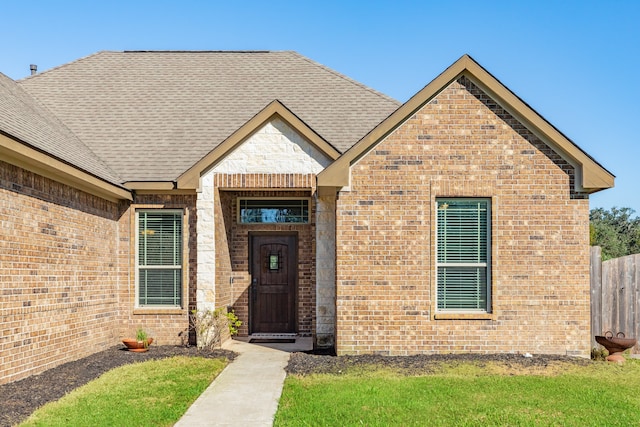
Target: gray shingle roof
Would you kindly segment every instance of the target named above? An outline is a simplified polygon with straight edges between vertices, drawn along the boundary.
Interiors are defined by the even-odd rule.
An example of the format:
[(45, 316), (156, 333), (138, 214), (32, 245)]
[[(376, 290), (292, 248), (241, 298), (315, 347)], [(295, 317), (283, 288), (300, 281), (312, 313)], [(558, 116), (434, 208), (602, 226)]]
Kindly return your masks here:
[(294, 52), (174, 52), (101, 52), (22, 80), (19, 84), (55, 114), (108, 165), (126, 181), (159, 181), (174, 180), (276, 98), (340, 152), (345, 151), (396, 109), (400, 103)]
[(55, 116), (21, 88), (15, 81), (0, 73), (0, 132), (20, 141), (39, 151), (46, 153), (64, 162), (100, 178), (112, 184), (118, 184), (123, 181), (116, 173), (107, 166), (75, 135), (59, 120)]

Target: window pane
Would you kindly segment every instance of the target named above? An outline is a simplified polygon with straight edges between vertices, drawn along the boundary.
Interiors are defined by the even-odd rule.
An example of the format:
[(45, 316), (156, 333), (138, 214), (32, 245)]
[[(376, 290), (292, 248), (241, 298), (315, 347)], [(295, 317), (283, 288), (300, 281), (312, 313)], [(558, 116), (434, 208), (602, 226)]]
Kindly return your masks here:
[(482, 310), (485, 310), (487, 306), (487, 285), (486, 268), (478, 267), (438, 267), (438, 309)]
[(270, 200), (250, 199), (240, 199), (240, 223), (308, 223), (309, 212), (308, 209), (308, 199), (289, 200), (279, 199)]
[(150, 265), (161, 265), (168, 266), (181, 264), (182, 255), (181, 246), (181, 217), (179, 213), (139, 212), (139, 265), (149, 266)]
[(464, 201), (448, 200), (439, 202), (438, 209), (438, 263), (473, 263), (486, 262), (487, 256), (487, 201)]
[(139, 273), (139, 305), (162, 305), (181, 306), (181, 269), (141, 269)]

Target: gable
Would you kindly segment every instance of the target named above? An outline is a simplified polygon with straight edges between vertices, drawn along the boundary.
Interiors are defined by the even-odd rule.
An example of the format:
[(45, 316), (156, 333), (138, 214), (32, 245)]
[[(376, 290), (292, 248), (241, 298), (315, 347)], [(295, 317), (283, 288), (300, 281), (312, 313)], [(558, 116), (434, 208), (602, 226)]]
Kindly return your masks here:
[[(250, 168), (262, 170), (266, 168), (257, 164), (270, 160), (277, 160), (278, 152), (290, 150), (291, 158), (297, 157), (294, 153), (298, 153), (297, 160), (311, 161), (307, 158), (313, 159), (321, 165), (338, 158), (339, 152), (322, 138), (280, 102), (276, 100), (269, 104), (188, 170), (177, 179), (177, 189), (194, 189), (199, 187), (200, 176), (216, 166), (234, 152), (246, 142), (251, 141), (245, 148), (237, 152), (225, 166), (227, 172), (233, 169), (232, 173), (240, 173), (239, 169), (246, 169), (239, 163), (242, 159), (246, 159), (258, 150), (260, 145), (269, 150), (276, 158), (266, 156), (262, 161), (258, 161)], [(279, 144), (269, 144), (268, 138), (279, 141)], [(260, 136), (251, 137), (260, 132)], [(268, 169), (265, 173), (269, 173), (273, 169)], [(306, 159), (302, 153), (307, 153)], [(258, 155), (264, 154), (258, 151)], [(232, 166), (231, 161), (236, 162)]]
[[(350, 192), (362, 192), (365, 187), (377, 187), (383, 194), (398, 195), (398, 191), (426, 193), (447, 183), (457, 186), (471, 185), (462, 192), (468, 195), (489, 195), (515, 191), (522, 197), (531, 192), (537, 196), (556, 197), (570, 195), (575, 198), (583, 198), (582, 194), (575, 194), (573, 183), (576, 179), (576, 166), (567, 161), (489, 97), (466, 76), (461, 76), (444, 89), (382, 140), (370, 151), (355, 161), (350, 170)], [(450, 195), (453, 190), (448, 188), (443, 194)]]
[(278, 116), (274, 116), (270, 120), (227, 155), (210, 170), (216, 173), (299, 173), (306, 174), (310, 173), (317, 174), (329, 165), (333, 160), (326, 154), (309, 142)]
[(533, 134), (547, 145), (567, 162), (575, 167), (575, 191), (591, 193), (614, 186), (614, 176), (560, 132), (473, 60), (466, 54), (370, 132), (335, 162), (318, 176), (318, 187), (321, 192), (330, 192), (350, 184), (350, 167), (374, 148), (386, 137), (425, 105), (432, 100), (452, 83), (462, 77), (466, 77), (478, 87), (494, 102), (515, 118)]

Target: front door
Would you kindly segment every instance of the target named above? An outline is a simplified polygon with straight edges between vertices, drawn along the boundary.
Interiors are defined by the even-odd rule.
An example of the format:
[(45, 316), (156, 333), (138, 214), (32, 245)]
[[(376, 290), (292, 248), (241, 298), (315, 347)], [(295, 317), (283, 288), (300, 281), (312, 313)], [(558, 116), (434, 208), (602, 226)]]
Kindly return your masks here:
[(297, 235), (291, 234), (256, 234), (250, 236), (251, 254), (251, 270), (252, 280), (250, 292), (250, 333), (289, 333), (296, 332), (296, 303), (297, 253)]

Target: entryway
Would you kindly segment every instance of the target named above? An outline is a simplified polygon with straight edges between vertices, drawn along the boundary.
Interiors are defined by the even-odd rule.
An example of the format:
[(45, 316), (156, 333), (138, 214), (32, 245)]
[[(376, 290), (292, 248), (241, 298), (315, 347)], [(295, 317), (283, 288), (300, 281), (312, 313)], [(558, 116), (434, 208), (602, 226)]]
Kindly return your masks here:
[(249, 334), (287, 334), (296, 332), (296, 288), (298, 271), (297, 252), (298, 238), (296, 233), (251, 233), (249, 237), (250, 241), (250, 248), (251, 282), (249, 303), (250, 317)]

